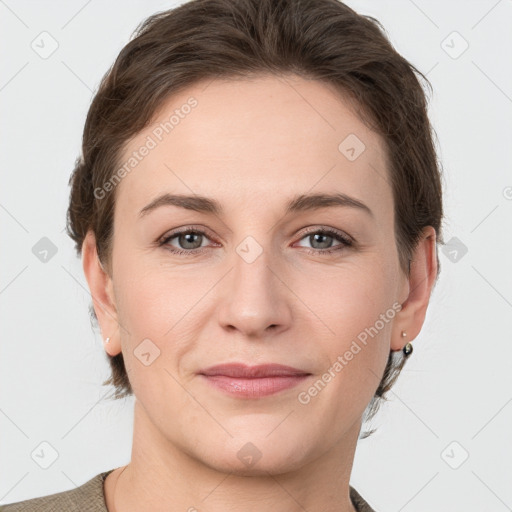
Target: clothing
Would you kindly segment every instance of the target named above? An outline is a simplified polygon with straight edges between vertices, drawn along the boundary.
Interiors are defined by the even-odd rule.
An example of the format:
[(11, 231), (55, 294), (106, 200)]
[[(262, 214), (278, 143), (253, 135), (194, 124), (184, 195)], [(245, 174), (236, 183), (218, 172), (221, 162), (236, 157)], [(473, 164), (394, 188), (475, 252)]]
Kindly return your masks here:
[(101, 473), (92, 478), (77, 488), (41, 497), (34, 498), (18, 502), (0, 506), (0, 512), (108, 512), (105, 502), (103, 488), (103, 483), (106, 478), (114, 469)]
[[(77, 488), (46, 496), (34, 498), (18, 502), (0, 506), (0, 512), (108, 512), (105, 502), (103, 484), (106, 478), (114, 469), (101, 473)], [(375, 512), (353, 487), (350, 486), (350, 497), (357, 512)]]

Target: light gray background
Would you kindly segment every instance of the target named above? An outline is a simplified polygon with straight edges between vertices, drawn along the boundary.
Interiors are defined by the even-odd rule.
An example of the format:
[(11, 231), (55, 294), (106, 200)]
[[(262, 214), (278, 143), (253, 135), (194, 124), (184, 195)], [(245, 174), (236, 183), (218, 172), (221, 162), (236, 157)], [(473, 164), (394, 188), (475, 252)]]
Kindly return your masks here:
[[(435, 89), (429, 111), (439, 139), (439, 151), (445, 174), (445, 241), (457, 237), (469, 250), (456, 260), (440, 252), (442, 269), (421, 334), (415, 339), (413, 355), (372, 425), (379, 428), (373, 436), (358, 443), (351, 482), (378, 512), (512, 511), (512, 356), (512, 153), (512, 1), (352, 0), (346, 3), (361, 13), (373, 15), (383, 23), (396, 49), (427, 75)], [(114, 402), (103, 398), (110, 390), (100, 384), (110, 373), (100, 337), (92, 332), (88, 314), (90, 298), (80, 262), (75, 256), (71, 241), (63, 231), (69, 191), (67, 182), (80, 146), (82, 128), (94, 90), (137, 24), (150, 14), (176, 6), (172, 1), (0, 1), (0, 77), (1, 161), (0, 215), (1, 229), (0, 320), (1, 332), (0, 385), (0, 504), (71, 489), (102, 471), (123, 465), (130, 459), (133, 399)], [(45, 60), (30, 46), (45, 30), (58, 42), (58, 49)], [(47, 469), (42, 469), (30, 456), (46, 441), (58, 452), (58, 459)], [(48, 237), (57, 248), (57, 254), (42, 263), (31, 250), (42, 237)], [(466, 40), (470, 47), (459, 56)]]

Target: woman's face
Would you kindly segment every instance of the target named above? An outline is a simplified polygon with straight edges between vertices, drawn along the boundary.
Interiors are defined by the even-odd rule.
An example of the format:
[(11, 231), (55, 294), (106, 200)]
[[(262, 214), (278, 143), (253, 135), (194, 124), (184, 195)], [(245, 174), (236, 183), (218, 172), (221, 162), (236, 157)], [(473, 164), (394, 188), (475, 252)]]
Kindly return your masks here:
[[(398, 307), (407, 297), (408, 281), (400, 271), (394, 231), (393, 201), (383, 140), (367, 128), (331, 88), (321, 82), (292, 77), (261, 77), (257, 79), (203, 82), (172, 97), (148, 127), (127, 143), (120, 166), (127, 164), (117, 187), (114, 226), (112, 294), (125, 364), (145, 424), (162, 446), (171, 444), (214, 468), (251, 472), (294, 469), (342, 446), (345, 439), (357, 440), (362, 415), (381, 379), (393, 338), (398, 337)], [(296, 368), (307, 376), (246, 381), (200, 375), (210, 366), (229, 363), (278, 364)], [(339, 196), (338, 202), (318, 199), (321, 195)], [(101, 325), (106, 337), (117, 325)], [(180, 204), (169, 196), (188, 196)], [(194, 231), (180, 237), (179, 230)]]

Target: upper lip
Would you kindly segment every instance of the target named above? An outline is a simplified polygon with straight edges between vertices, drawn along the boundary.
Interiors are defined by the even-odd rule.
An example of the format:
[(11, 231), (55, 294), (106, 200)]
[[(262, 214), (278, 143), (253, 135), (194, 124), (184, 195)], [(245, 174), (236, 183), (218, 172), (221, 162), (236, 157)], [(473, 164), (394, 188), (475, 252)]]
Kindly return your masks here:
[(221, 375), (230, 377), (249, 378), (259, 378), (273, 376), (288, 376), (309, 375), (309, 373), (293, 367), (279, 364), (263, 364), (254, 366), (250, 366), (243, 363), (227, 363), (216, 365), (200, 371), (199, 374), (210, 376), (216, 376)]

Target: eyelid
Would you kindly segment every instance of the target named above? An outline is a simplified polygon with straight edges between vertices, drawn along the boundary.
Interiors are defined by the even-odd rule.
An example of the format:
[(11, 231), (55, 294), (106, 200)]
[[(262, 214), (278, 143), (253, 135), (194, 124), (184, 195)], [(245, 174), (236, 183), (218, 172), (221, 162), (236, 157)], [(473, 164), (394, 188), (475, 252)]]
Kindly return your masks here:
[[(176, 235), (193, 231), (205, 234), (211, 239), (215, 238), (209, 229), (202, 225), (196, 225), (192, 224), (167, 232), (158, 239), (159, 241)], [(329, 226), (314, 224), (315, 225), (306, 226), (303, 230), (301, 238), (310, 233), (314, 233), (320, 231), (325, 231), (335, 233), (345, 237), (348, 240), (355, 243), (355, 239), (345, 232)]]
[(167, 232), (165, 234), (158, 238), (157, 242), (160, 243), (165, 241), (178, 235), (191, 232), (202, 234), (206, 236), (211, 240), (215, 239), (215, 236), (212, 235), (210, 230), (204, 226), (200, 225), (187, 225), (187, 226), (179, 228), (174, 229)]
[(338, 236), (346, 241), (347, 243), (354, 244), (356, 243), (355, 239), (347, 233), (341, 230), (325, 225), (312, 225), (310, 230), (309, 227), (304, 228), (307, 230), (301, 233), (300, 239), (307, 235), (312, 233), (323, 232)]
[[(343, 231), (324, 225), (313, 225), (305, 227), (294, 244), (298, 243), (309, 234), (320, 233), (326, 234), (336, 239), (341, 243), (330, 248), (324, 249), (318, 249), (303, 247), (306, 252), (313, 254), (327, 254), (352, 247), (356, 244), (355, 239)], [(188, 225), (168, 232), (157, 240), (158, 246), (166, 246), (170, 240), (182, 234), (193, 233), (202, 235), (219, 246), (215, 241), (215, 237), (211, 236), (209, 229), (204, 226), (198, 225)], [(197, 255), (205, 251), (209, 246), (192, 249), (186, 249), (174, 248), (168, 250), (175, 254)]]

